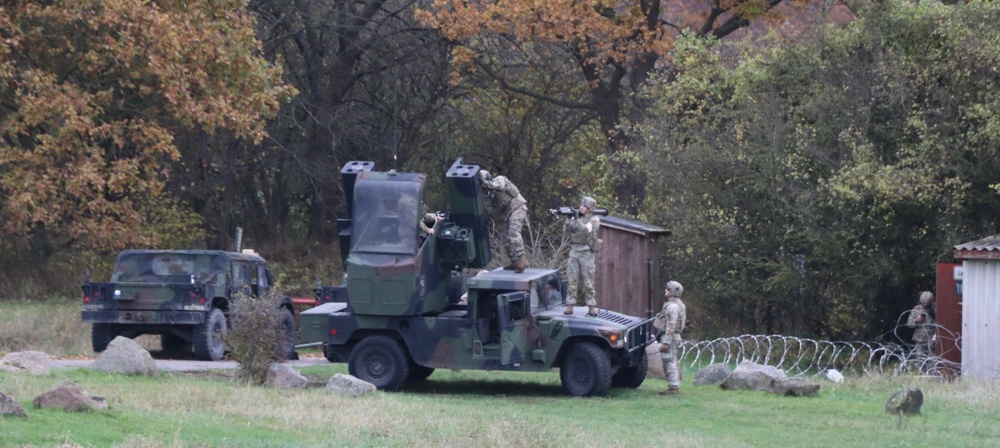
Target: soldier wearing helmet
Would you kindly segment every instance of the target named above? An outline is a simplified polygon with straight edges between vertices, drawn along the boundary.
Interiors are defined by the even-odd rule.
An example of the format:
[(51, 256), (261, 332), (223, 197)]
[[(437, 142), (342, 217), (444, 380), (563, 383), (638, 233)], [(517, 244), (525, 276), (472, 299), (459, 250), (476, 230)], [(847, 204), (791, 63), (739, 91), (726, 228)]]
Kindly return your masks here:
[(488, 212), (496, 221), (505, 221), (507, 225), (506, 241), (505, 248), (510, 264), (504, 267), (505, 270), (513, 270), (517, 273), (523, 272), (528, 266), (521, 230), (527, 220), (527, 210), (526, 201), (512, 181), (504, 176), (493, 177), (487, 170), (480, 170), (479, 174), (482, 186), (488, 190), (486, 204)]
[(680, 385), (680, 376), (677, 364), (677, 351), (682, 341), (681, 334), (686, 324), (686, 307), (680, 298), (683, 293), (683, 287), (679, 282), (671, 280), (665, 284), (665, 301), (660, 311), (655, 317), (653, 325), (659, 332), (661, 360), (668, 384), (668, 388), (660, 392), (660, 394), (678, 394)]
[(577, 217), (567, 218), (564, 224), (564, 234), (568, 236), (570, 245), (569, 258), (567, 265), (567, 281), (568, 287), (564, 314), (569, 315), (573, 313), (573, 306), (577, 303), (578, 289), (583, 302), (588, 306), (587, 316), (597, 316), (597, 310), (594, 285), (595, 267), (595, 255), (599, 248), (598, 232), (600, 227), (600, 218), (593, 213), (597, 206), (596, 200), (590, 197), (584, 197), (579, 208)]
[(907, 321), (907, 326), (914, 329), (914, 333), (912, 338), (915, 344), (915, 351), (918, 355), (927, 356), (933, 355), (935, 351), (936, 336), (935, 332), (936, 328), (936, 324), (935, 320), (936, 314), (934, 305), (935, 301), (934, 295), (929, 291), (923, 291), (919, 296), (918, 303), (911, 311)]

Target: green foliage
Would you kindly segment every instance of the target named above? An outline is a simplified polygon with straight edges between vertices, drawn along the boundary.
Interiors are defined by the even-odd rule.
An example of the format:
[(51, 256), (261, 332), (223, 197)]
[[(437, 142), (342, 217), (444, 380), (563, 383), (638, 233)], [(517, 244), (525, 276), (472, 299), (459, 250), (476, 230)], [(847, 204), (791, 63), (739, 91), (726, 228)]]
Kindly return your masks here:
[(226, 336), (225, 342), (230, 355), (239, 365), (239, 377), (243, 380), (256, 385), (264, 384), (268, 368), (272, 363), (284, 360), (287, 354), (282, 352), (281, 343), (284, 337), (281, 325), (280, 295), (273, 290), (264, 296), (243, 296), (232, 302), (229, 315), (231, 326)]
[(1000, 175), (992, 161), (1000, 144), (1000, 102), (994, 92), (1000, 77), (995, 70), (1000, 53), (1000, 34), (992, 24), (1000, 17), (1000, 5), (986, 1), (956, 6), (890, 1), (859, 8), (859, 19), (843, 27), (829, 26), (768, 49), (747, 45), (728, 46), (693, 38), (679, 38), (674, 56), (676, 71), (646, 91), (655, 104), (648, 119), (635, 125), (649, 169), (647, 218), (674, 230), (664, 263), (671, 276), (683, 280), (692, 298), (689, 310), (705, 336), (737, 332), (805, 334), (841, 339), (870, 338), (892, 327), (898, 314), (912, 305), (917, 291), (932, 288), (935, 262), (949, 261), (950, 246), (997, 231), (1000, 200), (991, 186)]

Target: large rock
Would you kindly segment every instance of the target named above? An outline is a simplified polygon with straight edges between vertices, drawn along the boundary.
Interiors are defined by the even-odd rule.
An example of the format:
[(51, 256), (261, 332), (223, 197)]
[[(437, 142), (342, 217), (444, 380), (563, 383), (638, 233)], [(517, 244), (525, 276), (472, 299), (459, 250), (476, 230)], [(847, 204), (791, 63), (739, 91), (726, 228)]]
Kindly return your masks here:
[(109, 344), (107, 348), (91, 366), (95, 369), (113, 373), (120, 373), (130, 375), (138, 375), (157, 376), (159, 372), (155, 362), (148, 351), (143, 348), (133, 340), (129, 338), (118, 336)]
[(755, 390), (770, 391), (771, 387), (772, 381), (776, 380), (787, 379), (787, 375), (781, 370), (773, 366), (762, 365), (749, 361), (743, 361), (721, 384), (721, 388), (732, 390)]
[(0, 359), (0, 370), (15, 371), (13, 372), (24, 371), (37, 375), (48, 375), (50, 371), (51, 358), (48, 354), (38, 351), (25, 351), (19, 352), (11, 353)]
[(21, 418), (28, 417), (18, 402), (0, 391), (0, 417), (10, 416), (23, 417)]
[(304, 388), (308, 385), (308, 379), (291, 366), (281, 363), (272, 363), (268, 368), (266, 375), (266, 385), (273, 388), (281, 389)]
[(776, 394), (784, 396), (817, 396), (820, 388), (820, 385), (807, 379), (798, 377), (779, 379), (772, 380), (770, 391)]
[(648, 359), (647, 368), (647, 378), (665, 378), (666, 376), (663, 367), (659, 351), (660, 343), (654, 342), (646, 347), (647, 361)]
[(328, 381), (325, 387), (326, 394), (338, 394), (352, 396), (361, 396), (374, 393), (376, 390), (376, 386), (372, 384), (359, 379), (351, 375), (339, 374), (334, 374)]
[(38, 396), (33, 401), (34, 408), (55, 408), (78, 412), (93, 410), (104, 410), (108, 409), (108, 404), (103, 397), (95, 396), (82, 389), (72, 381), (66, 380), (61, 383), (55, 388)]
[(693, 384), (697, 386), (714, 385), (723, 383), (728, 378), (732, 371), (726, 363), (715, 363), (707, 366), (698, 371), (694, 379)]
[(923, 401), (923, 395), (921, 390), (917, 388), (908, 388), (893, 393), (886, 402), (885, 409), (887, 413), (895, 414), (912, 415), (919, 414)]

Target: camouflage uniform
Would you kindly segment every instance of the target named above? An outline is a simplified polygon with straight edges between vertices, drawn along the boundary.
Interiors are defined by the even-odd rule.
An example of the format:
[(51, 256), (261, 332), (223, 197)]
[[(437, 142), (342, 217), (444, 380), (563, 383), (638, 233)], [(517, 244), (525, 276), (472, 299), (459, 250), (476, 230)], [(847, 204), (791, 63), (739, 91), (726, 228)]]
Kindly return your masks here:
[(661, 359), (668, 384), (668, 389), (660, 392), (666, 394), (673, 394), (679, 392), (680, 376), (677, 364), (677, 351), (682, 341), (681, 334), (686, 324), (686, 307), (680, 298), (684, 288), (678, 283), (672, 280), (667, 285), (665, 294), (667, 298), (660, 311), (656, 316), (653, 326), (662, 332), (660, 339), (661, 344), (660, 349)]
[[(588, 207), (587, 214), (574, 218), (568, 219), (564, 226), (564, 232), (569, 235), (570, 250), (567, 266), (567, 279), (568, 287), (566, 304), (572, 306), (577, 303), (578, 281), (582, 290), (580, 294), (585, 304), (591, 307), (596, 307), (594, 283), (595, 267), (595, 252), (600, 224), (600, 218), (589, 211), (593, 209)], [(592, 201), (591, 205), (597, 206)]]
[(488, 211), (496, 220), (507, 222), (507, 229), (505, 249), (511, 264), (507, 269), (514, 269), (516, 264), (520, 272), (527, 267), (524, 245), (521, 233), (522, 227), (527, 223), (527, 210), (526, 201), (517, 188), (509, 179), (504, 176), (491, 177), (487, 171), (479, 171), (483, 187), (489, 190), (486, 203)]
[(935, 335), (936, 323), (934, 317), (934, 299), (933, 294), (928, 291), (925, 291), (920, 294), (919, 302), (911, 311), (907, 321), (907, 327), (915, 329), (912, 338), (915, 343), (915, 352), (920, 355), (929, 356), (935, 354), (936, 333)]

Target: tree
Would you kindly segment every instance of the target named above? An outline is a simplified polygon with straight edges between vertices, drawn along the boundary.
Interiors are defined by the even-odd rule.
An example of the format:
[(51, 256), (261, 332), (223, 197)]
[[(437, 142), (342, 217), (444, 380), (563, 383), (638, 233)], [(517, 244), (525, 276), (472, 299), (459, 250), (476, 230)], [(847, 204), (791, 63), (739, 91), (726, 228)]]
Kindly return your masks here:
[(646, 216), (675, 230), (663, 264), (676, 277), (689, 279), (694, 313), (706, 313), (707, 337), (728, 331), (797, 334), (839, 339), (874, 338), (894, 327), (901, 312), (912, 307), (917, 291), (933, 288), (934, 264), (950, 259), (950, 246), (997, 231), (1000, 197), (993, 188), (1000, 172), (993, 162), (1000, 142), (1000, 107), (993, 88), (1000, 79), (993, 67), (1000, 61), (1000, 34), (992, 25), (1000, 16), (1000, 6), (985, 1), (956, 6), (891, 1), (861, 4), (856, 10), (860, 19), (842, 27), (825, 27), (762, 51), (754, 45), (720, 49), (698, 38), (682, 38), (677, 44), (677, 71), (665, 80), (652, 82), (647, 92), (655, 102), (648, 117), (635, 128), (652, 175)]
[[(637, 169), (637, 159), (629, 153), (630, 139), (621, 126), (623, 114), (635, 92), (669, 53), (680, 30), (690, 29), (699, 37), (721, 38), (749, 25), (752, 20), (769, 15), (783, 0), (688, 0), (674, 5), (664, 0), (644, 0), (579, 2), (574, 0), (544, 1), (516, 0), (493, 2), (450, 0), (435, 0), (432, 7), (421, 14), (423, 20), (445, 33), (458, 47), (454, 52), (454, 60), (466, 70), (464, 74), (488, 77), (505, 90), (547, 101), (564, 108), (585, 110), (592, 113), (605, 139), (607, 159), (610, 163), (614, 193), (626, 211), (636, 213), (645, 198), (643, 170)], [(551, 59), (532, 59), (513, 66), (505, 65), (506, 59), (490, 53), (491, 48), (483, 44), (492, 35), (524, 45), (526, 57), (551, 56), (556, 51), (576, 65), (579, 85), (585, 86), (584, 95), (576, 89), (559, 92), (543, 92), (525, 83), (520, 76), (526, 67), (543, 72), (553, 63)]]
[(180, 156), (173, 134), (179, 130), (225, 131), (260, 140), (263, 136), (263, 119), (272, 115), (294, 91), (280, 82), (281, 71), (260, 58), (251, 20), (242, 1), (187, 2), (149, 2), (134, 0), (37, 1), (8, 2), (0, 11), (0, 74), (4, 87), (0, 92), (0, 234), (6, 240), (29, 240), (32, 249), (43, 259), (61, 247), (91, 248), (110, 251), (133, 245), (156, 245), (169, 229), (173, 236), (197, 233), (198, 221), (163, 188), (169, 174), (166, 163)]

